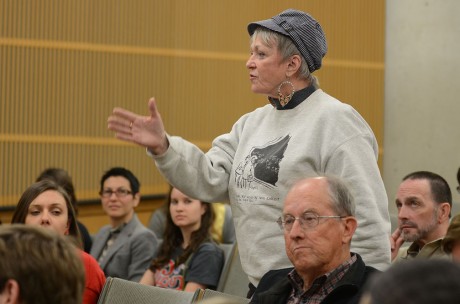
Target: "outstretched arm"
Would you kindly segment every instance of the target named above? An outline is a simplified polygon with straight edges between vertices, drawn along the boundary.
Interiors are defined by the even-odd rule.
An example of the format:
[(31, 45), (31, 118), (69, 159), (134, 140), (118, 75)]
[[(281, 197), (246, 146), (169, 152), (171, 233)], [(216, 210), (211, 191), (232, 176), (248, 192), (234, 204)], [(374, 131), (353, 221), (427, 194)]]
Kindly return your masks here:
[(157, 108), (155, 98), (151, 98), (148, 103), (150, 114), (150, 116), (142, 116), (121, 108), (114, 108), (112, 115), (108, 119), (108, 128), (116, 133), (116, 138), (126, 141), (132, 142), (145, 147), (149, 149), (153, 154), (158, 155), (165, 153), (169, 146), (166, 134), (162, 120)]

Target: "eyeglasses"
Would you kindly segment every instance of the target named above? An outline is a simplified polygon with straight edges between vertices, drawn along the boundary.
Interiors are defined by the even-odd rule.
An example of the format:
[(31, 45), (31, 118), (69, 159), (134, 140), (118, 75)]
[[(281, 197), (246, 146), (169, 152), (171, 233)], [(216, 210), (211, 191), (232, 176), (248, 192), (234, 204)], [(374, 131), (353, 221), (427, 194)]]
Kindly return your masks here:
[(278, 218), (277, 222), (281, 230), (288, 232), (290, 232), (294, 224), (295, 220), (298, 220), (300, 225), (303, 230), (310, 229), (315, 227), (319, 224), (319, 220), (323, 218), (329, 219), (332, 218), (344, 218), (347, 216), (321, 216), (311, 212), (307, 212), (303, 214), (298, 218), (288, 215)]
[(118, 189), (114, 191), (110, 189), (106, 189), (102, 191), (101, 190), (100, 195), (105, 198), (110, 198), (115, 192), (115, 194), (118, 198), (122, 197), (126, 197), (128, 195), (132, 193), (133, 192), (126, 189)]

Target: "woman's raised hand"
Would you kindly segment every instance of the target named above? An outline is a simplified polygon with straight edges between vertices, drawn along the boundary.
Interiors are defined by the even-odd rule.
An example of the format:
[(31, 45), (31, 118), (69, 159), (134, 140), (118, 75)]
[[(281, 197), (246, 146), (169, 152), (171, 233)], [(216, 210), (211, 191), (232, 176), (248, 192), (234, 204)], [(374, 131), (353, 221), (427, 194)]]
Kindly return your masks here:
[(165, 153), (169, 145), (161, 116), (157, 109), (155, 98), (151, 98), (148, 103), (150, 114), (150, 116), (142, 116), (121, 108), (114, 108), (112, 114), (108, 119), (108, 129), (115, 132), (117, 138), (126, 141), (132, 142), (145, 147), (149, 149), (153, 154), (158, 155)]

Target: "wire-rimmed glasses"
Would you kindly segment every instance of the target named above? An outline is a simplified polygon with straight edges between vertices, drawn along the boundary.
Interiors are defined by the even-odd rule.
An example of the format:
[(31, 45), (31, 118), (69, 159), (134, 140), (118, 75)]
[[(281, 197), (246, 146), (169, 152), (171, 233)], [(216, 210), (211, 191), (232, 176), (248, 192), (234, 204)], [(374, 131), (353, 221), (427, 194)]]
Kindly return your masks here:
[(323, 218), (327, 219), (336, 218), (344, 218), (347, 216), (330, 215), (332, 216), (323, 216), (310, 212), (305, 212), (301, 216), (297, 218), (291, 215), (286, 215), (278, 219), (277, 222), (281, 230), (288, 232), (290, 232), (294, 224), (295, 220), (298, 220), (300, 225), (303, 230), (308, 229), (314, 228), (319, 224), (319, 220)]

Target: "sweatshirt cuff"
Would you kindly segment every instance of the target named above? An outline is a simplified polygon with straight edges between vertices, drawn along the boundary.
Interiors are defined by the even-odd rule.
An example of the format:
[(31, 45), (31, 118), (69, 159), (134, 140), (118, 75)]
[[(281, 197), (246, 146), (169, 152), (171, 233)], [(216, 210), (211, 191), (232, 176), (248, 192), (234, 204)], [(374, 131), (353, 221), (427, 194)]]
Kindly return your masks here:
[(150, 157), (154, 159), (157, 159), (162, 157), (167, 154), (170, 149), (171, 143), (170, 137), (167, 133), (166, 136), (169, 143), (167, 150), (163, 153), (158, 155), (154, 154), (152, 151), (151, 152), (147, 146), (146, 148), (146, 154)]

